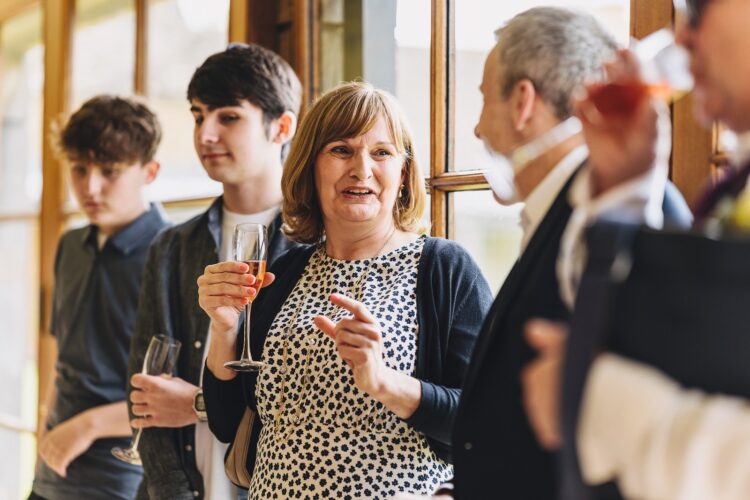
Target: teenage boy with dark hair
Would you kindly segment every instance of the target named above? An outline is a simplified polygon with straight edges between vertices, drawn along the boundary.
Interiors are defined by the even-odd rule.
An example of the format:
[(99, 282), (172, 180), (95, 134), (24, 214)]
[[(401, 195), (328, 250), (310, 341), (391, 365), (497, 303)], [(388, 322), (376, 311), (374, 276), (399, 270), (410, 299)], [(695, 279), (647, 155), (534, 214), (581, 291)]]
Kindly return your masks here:
[[(281, 233), (281, 176), (286, 147), (294, 134), (301, 97), (301, 86), (291, 67), (278, 55), (260, 46), (233, 44), (226, 50), (211, 56), (195, 71), (188, 87), (187, 95), (195, 121), (194, 146), (209, 177), (223, 184), (223, 193), (206, 212), (161, 234), (152, 247), (147, 263), (130, 360), (132, 426), (145, 428), (139, 450), (143, 461), (144, 477), (138, 497), (164, 500), (203, 498), (217, 500), (236, 498), (239, 494), (224, 474), (223, 462), (226, 446), (215, 439), (208, 428), (200, 385), (210, 320), (198, 305), (197, 279), (208, 265), (231, 258), (231, 240), (234, 225), (246, 222), (265, 223), (269, 228), (269, 264), (292, 244)], [(157, 332), (165, 333), (180, 340), (183, 345), (175, 376), (170, 379), (138, 374), (150, 336)]]
[(51, 333), (56, 338), (58, 350), (54, 380), (47, 397), (48, 417), (40, 422), (38, 438), (40, 456), (30, 499), (70, 500), (91, 499), (133, 499), (143, 474), (140, 468), (121, 462), (112, 456), (110, 450), (115, 445), (128, 447), (131, 435), (126, 402), (126, 380), (128, 356), (136, 313), (142, 273), (149, 245), (158, 232), (167, 225), (158, 206), (146, 202), (143, 189), (154, 180), (160, 170), (154, 156), (161, 137), (161, 129), (157, 118), (146, 106), (135, 100), (108, 96), (97, 96), (86, 102), (58, 133), (57, 144), (61, 158), (70, 169), (72, 190), (89, 223), (86, 227), (69, 231), (60, 239), (55, 262), (55, 286), (52, 308)]

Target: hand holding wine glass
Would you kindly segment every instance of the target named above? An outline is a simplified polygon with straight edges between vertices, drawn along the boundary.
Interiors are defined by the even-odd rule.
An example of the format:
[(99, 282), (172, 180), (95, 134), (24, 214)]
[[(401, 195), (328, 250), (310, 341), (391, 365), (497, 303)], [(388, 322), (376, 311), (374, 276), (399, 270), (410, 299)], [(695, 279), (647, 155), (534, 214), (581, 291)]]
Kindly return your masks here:
[(589, 86), (587, 96), (576, 103), (576, 114), (581, 120), (584, 137), (589, 150), (589, 163), (592, 179), (592, 195), (596, 196), (643, 174), (657, 165), (667, 165), (671, 148), (671, 125), (668, 106), (660, 99), (649, 96), (644, 84), (638, 83), (638, 64), (631, 52), (621, 50), (616, 61), (608, 65), (609, 81)]
[(673, 35), (668, 30), (660, 30), (641, 40), (632, 49), (619, 51), (616, 59), (605, 66), (607, 80), (586, 86), (585, 96), (576, 103), (576, 113), (582, 123), (583, 131), (589, 150), (589, 162), (592, 173), (594, 194), (599, 194), (641, 175), (655, 166), (667, 168), (671, 149), (671, 125), (667, 103), (685, 95), (692, 87), (693, 81), (688, 69), (688, 57), (685, 51), (674, 43)]
[(265, 364), (252, 359), (250, 351), (250, 335), (252, 303), (263, 284), (266, 267), (268, 245), (266, 228), (263, 224), (249, 223), (236, 225), (234, 234), (233, 247), (235, 260), (248, 265), (248, 274), (254, 276), (254, 282), (252, 286), (256, 293), (248, 295), (245, 304), (244, 333), (242, 352), (240, 359), (224, 363), (225, 367), (242, 372), (259, 371)]
[[(181, 346), (180, 342), (165, 335), (155, 335), (151, 339), (144, 358), (142, 373), (149, 375), (171, 375), (175, 368)], [(111, 450), (113, 455), (117, 458), (125, 462), (136, 465), (142, 465), (141, 459), (138, 450), (138, 445), (142, 434), (143, 428), (139, 428), (131, 442), (131, 445), (125, 449), (119, 447), (115, 447)]]
[[(241, 318), (245, 305), (257, 291), (254, 287), (256, 277), (248, 273), (250, 267), (243, 262), (231, 261), (226, 261), (206, 266), (204, 273), (197, 280), (198, 286), (199, 304), (210, 318), (213, 332), (220, 332), (229, 342), (234, 343), (237, 332), (237, 325)], [(266, 285), (271, 274), (267, 272), (264, 276), (262, 287)]]

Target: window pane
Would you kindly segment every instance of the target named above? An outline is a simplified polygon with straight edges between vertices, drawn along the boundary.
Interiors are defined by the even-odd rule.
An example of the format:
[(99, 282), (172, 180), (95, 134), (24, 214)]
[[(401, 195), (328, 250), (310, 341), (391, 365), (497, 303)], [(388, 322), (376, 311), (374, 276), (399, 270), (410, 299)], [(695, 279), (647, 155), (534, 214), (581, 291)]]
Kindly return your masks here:
[(207, 2), (203, 0), (151, 0), (149, 4), (147, 93), (150, 104), (160, 119), (163, 130), (163, 137), (157, 156), (163, 166), (159, 178), (149, 187), (151, 198), (160, 200), (190, 198), (215, 195), (221, 192), (221, 185), (209, 179), (202, 167), (194, 150), (192, 136), (193, 120), (186, 97), (188, 83), (195, 69), (210, 55), (226, 48), (228, 37), (229, 0)]
[(466, 248), (479, 265), (493, 292), (498, 291), (519, 254), (522, 233), (519, 224), (520, 203), (507, 208), (497, 203), (488, 189), (481, 191), (468, 191), (452, 193), (454, 205), (455, 239)]
[(22, 433), (0, 428), (0, 446), (3, 451), (3, 480), (0, 484), (0, 498), (7, 499), (26, 499), (30, 493), (33, 476), (34, 461), (36, 457), (36, 441), (32, 434)]
[(175, 224), (180, 224), (207, 210), (211, 203), (206, 203), (200, 203), (193, 205), (192, 202), (189, 206), (169, 207), (165, 207), (165, 212), (166, 210), (168, 220)]
[(321, 93), (329, 90), (341, 82), (362, 79), (394, 94), (404, 108), (414, 135), (416, 153), (425, 176), (429, 175), (429, 155), (430, 35), (430, 23), (431, 1), (425, 0), (322, 0), (320, 8), (320, 79)]
[(76, 109), (88, 98), (101, 93), (124, 95), (132, 94), (134, 78), (135, 44), (135, 19), (134, 0), (75, 0), (75, 21), (73, 39), (72, 72), (72, 109)]
[[(0, 398), (0, 413), (14, 418), (33, 428), (36, 420), (37, 374), (36, 356), (39, 308), (38, 299), (38, 225), (35, 219), (0, 222), (0, 253), (6, 262), (14, 263), (0, 268), (0, 316), (4, 321), (3, 347), (0, 351), (0, 378), (3, 382)], [(0, 484), (0, 498), (20, 498), (22, 494), (27, 494), (30, 486), (36, 452), (33, 438), (29, 435), (22, 436), (15, 432), (1, 432), (0, 437), (0, 447), (3, 451), (4, 479)]]
[(517, 2), (488, 2), (484, 0), (461, 0), (455, 2), (455, 40), (456, 44), (455, 73), (456, 90), (455, 101), (454, 143), (455, 161), (454, 170), (485, 169), (487, 162), (486, 153), (482, 144), (474, 135), (474, 127), (478, 120), (482, 105), (482, 98), (478, 88), (482, 78), (483, 67), (486, 56), (495, 44), (495, 32), (503, 23), (519, 13), (533, 7), (545, 5), (553, 5), (579, 9), (594, 15), (613, 35), (623, 45), (627, 44), (629, 39), (629, 20), (630, 0), (524, 0)]
[(10, 19), (0, 25), (0, 213), (38, 213), (41, 190), (42, 167), (41, 162), (42, 138), (42, 124), (43, 48), (41, 44), (42, 22), (41, 9), (36, 7)]

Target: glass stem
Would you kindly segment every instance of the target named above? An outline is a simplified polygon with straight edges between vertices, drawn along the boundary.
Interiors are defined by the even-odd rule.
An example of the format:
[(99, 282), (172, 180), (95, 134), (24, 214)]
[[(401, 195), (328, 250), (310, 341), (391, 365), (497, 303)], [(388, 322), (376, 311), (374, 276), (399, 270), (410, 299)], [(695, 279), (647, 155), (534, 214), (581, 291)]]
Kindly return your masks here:
[(244, 336), (243, 350), (242, 351), (241, 359), (246, 360), (252, 361), (250, 353), (250, 318), (252, 302), (248, 302), (245, 306)]
[(139, 428), (136, 433), (132, 441), (131, 446), (131, 450), (136, 451), (137, 451), (143, 428)]

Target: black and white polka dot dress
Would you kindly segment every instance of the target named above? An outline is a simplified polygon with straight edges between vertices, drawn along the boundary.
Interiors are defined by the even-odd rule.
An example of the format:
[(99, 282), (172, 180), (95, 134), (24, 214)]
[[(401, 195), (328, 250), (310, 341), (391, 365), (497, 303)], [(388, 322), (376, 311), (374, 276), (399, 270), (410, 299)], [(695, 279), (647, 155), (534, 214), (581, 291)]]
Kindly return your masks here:
[(360, 299), (380, 322), (385, 364), (409, 375), (414, 373), (418, 330), (416, 300), (417, 267), (426, 238), (422, 237), (378, 258), (353, 261), (336, 260), (327, 256), (322, 246), (313, 253), (301, 277), (271, 326), (264, 348), (263, 359), (268, 365), (259, 373), (256, 394), (258, 412), (263, 424), (249, 496), (253, 499), (282, 498), (389, 498), (397, 492), (427, 494), (452, 476), (452, 468), (436, 456), (424, 437), (371, 397), (356, 388), (351, 370), (338, 356), (333, 341), (313, 325), (313, 317), (322, 313), (336, 322), (350, 313), (332, 305), (328, 299), (330, 292), (344, 293)]

